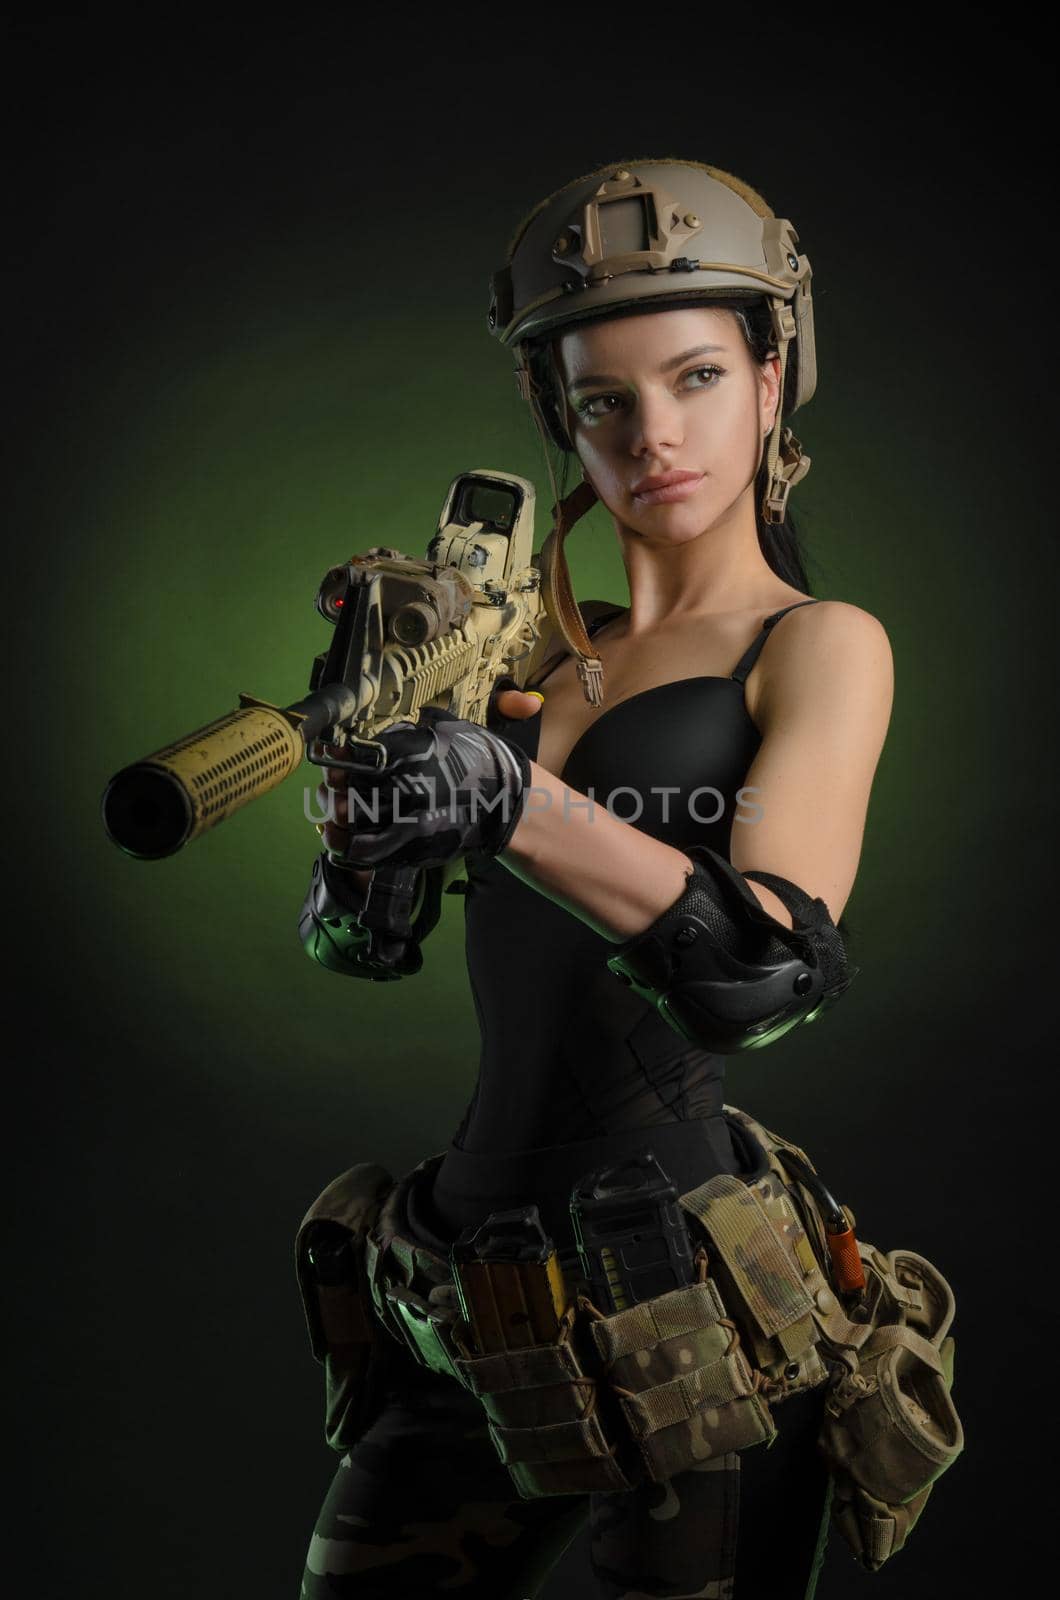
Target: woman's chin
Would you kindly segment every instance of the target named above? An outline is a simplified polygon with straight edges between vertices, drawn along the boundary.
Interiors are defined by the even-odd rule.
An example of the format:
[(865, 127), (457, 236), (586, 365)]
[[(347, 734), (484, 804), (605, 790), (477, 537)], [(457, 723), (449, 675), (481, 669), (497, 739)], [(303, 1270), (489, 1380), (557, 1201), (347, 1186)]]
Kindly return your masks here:
[(625, 520), (630, 532), (650, 543), (679, 544), (695, 539), (705, 532), (713, 519), (709, 508), (695, 507), (687, 503), (663, 505), (652, 508), (646, 508)]

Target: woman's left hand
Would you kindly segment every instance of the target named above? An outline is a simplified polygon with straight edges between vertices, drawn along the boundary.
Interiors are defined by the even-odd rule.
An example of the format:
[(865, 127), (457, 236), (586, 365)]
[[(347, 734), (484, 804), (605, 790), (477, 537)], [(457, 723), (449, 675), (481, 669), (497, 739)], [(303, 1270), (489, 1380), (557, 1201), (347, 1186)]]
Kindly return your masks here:
[[(474, 849), (493, 855), (504, 849), (522, 814), (523, 794), (529, 784), (530, 762), (525, 753), (493, 732), (433, 707), (423, 708), (418, 724), (403, 722), (389, 727), (378, 739), (388, 753), (385, 768), (350, 773), (338, 768), (327, 768), (317, 796), (330, 819), (323, 829), (323, 841), (333, 860), (347, 866), (373, 867), (382, 863), (425, 866), (442, 865)], [(540, 712), (541, 699), (510, 687), (496, 693), (492, 708), (503, 718), (520, 719)]]

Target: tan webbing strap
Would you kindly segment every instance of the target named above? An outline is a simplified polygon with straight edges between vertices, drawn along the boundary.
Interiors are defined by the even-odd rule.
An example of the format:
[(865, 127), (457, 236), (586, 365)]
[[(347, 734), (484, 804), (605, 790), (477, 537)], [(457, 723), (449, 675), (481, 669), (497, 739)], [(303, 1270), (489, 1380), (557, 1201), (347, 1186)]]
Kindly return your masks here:
[[(850, 1320), (839, 1305), (823, 1307), (819, 1302), (814, 1311), (814, 1318), (822, 1332), (834, 1346), (857, 1351), (862, 1361), (871, 1353), (868, 1341), (873, 1340), (873, 1348), (878, 1352), (896, 1343), (904, 1343), (917, 1350), (933, 1370), (942, 1370), (912, 1342), (918, 1340), (938, 1356), (937, 1348), (930, 1345), (905, 1324), (885, 1324), (878, 1326), (875, 1319), (856, 1323)], [(913, 1286), (900, 1284), (894, 1273), (889, 1258), (882, 1253), (873, 1249), (866, 1259), (874, 1272), (882, 1278), (885, 1292), (900, 1311), (920, 1311), (922, 1304), (922, 1294)]]
[(870, 1357), (899, 1346), (909, 1348), (934, 1372), (941, 1376), (945, 1376), (942, 1360), (938, 1348), (908, 1326), (897, 1324), (890, 1324), (876, 1328), (861, 1350), (861, 1357), (863, 1362)]
[(578, 657), (577, 670), (585, 698), (593, 707), (603, 704), (603, 662), (594, 652), (574, 597), (562, 543), (575, 522), (591, 508), (598, 498), (592, 484), (585, 480), (553, 507), (553, 526), (539, 555), (543, 598), (548, 613), (566, 641), (571, 653)]
[(777, 345), (780, 362), (778, 403), (774, 423), (769, 436), (767, 452), (767, 484), (765, 508), (766, 519), (771, 522), (783, 521), (788, 489), (777, 466), (781, 440), (784, 385), (789, 344), (795, 338), (796, 326), (793, 310), (781, 298), (771, 298), (770, 303), (775, 341)]
[[(716, 1287), (710, 1280), (705, 1284), (689, 1286), (654, 1299), (637, 1303), (617, 1315), (594, 1322), (590, 1331), (600, 1353), (609, 1366), (636, 1352), (649, 1349), (665, 1340), (694, 1333), (701, 1334), (726, 1313)], [(720, 1336), (722, 1349), (729, 1344), (728, 1334)]]
[(660, 1429), (691, 1420), (705, 1408), (719, 1408), (741, 1398), (749, 1399), (755, 1394), (736, 1364), (723, 1359), (663, 1384), (659, 1384), (639, 1393), (618, 1389), (626, 1403), (626, 1414), (640, 1437), (644, 1438)]
[(838, 1305), (826, 1312), (815, 1308), (814, 1319), (832, 1345), (841, 1348), (847, 1348), (860, 1352), (873, 1331), (873, 1323), (855, 1323), (848, 1318)]
[(547, 614), (566, 642), (570, 652), (578, 657), (577, 671), (587, 702), (597, 707), (603, 703), (603, 667), (600, 658), (594, 654), (574, 598), (562, 544), (573, 523), (593, 505), (598, 497), (587, 479), (561, 499), (548, 448), (549, 442), (541, 410), (541, 403), (525, 347), (515, 348), (516, 377), (522, 398), (528, 402), (543, 445), (546, 465), (556, 502), (552, 507), (553, 527), (539, 555), (543, 598)]
[(770, 432), (767, 451), (767, 484), (762, 512), (766, 521), (775, 524), (784, 521), (789, 491), (810, 471), (811, 457), (803, 452), (800, 442), (790, 428), (782, 425), (783, 395), (789, 348), (796, 337), (795, 311), (781, 299), (775, 298), (770, 301), (774, 334), (780, 360), (779, 399), (774, 425)]
[[(525, 682), (527, 690), (542, 682), (570, 654), (560, 632), (546, 613), (541, 629), (540, 636), (529, 656)], [(586, 629), (603, 616), (612, 617), (625, 608), (618, 607), (611, 601), (583, 601), (578, 604)]]
[(614, 1452), (595, 1412), (587, 1412), (583, 1417), (572, 1421), (513, 1429), (500, 1427), (489, 1421), (487, 1425), (499, 1458), (505, 1464), (525, 1464), (532, 1468), (540, 1468), (546, 1464), (554, 1464), (576, 1472), (584, 1464), (611, 1457)]

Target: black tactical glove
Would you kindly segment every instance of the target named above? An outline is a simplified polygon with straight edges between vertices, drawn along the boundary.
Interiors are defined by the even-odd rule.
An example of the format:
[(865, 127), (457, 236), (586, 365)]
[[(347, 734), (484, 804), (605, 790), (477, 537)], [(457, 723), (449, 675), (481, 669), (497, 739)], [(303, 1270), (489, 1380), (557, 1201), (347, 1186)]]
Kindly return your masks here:
[(424, 707), (418, 724), (397, 723), (378, 736), (387, 751), (387, 765), (378, 772), (366, 768), (343, 776), (348, 786), (348, 845), (342, 859), (344, 865), (370, 867), (382, 862), (420, 866), (439, 866), (472, 850), (495, 856), (505, 849), (521, 818), (531, 771), (531, 761), (521, 749), (482, 727), (434, 707)]

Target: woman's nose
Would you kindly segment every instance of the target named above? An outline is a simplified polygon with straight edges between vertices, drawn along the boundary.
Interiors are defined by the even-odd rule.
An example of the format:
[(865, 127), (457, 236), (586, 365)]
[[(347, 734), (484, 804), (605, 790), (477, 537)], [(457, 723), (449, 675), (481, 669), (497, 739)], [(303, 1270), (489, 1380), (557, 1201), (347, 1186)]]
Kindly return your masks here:
[(663, 394), (641, 395), (633, 412), (633, 446), (635, 450), (649, 454), (659, 451), (678, 448), (683, 442), (683, 425), (679, 402), (675, 397)]

